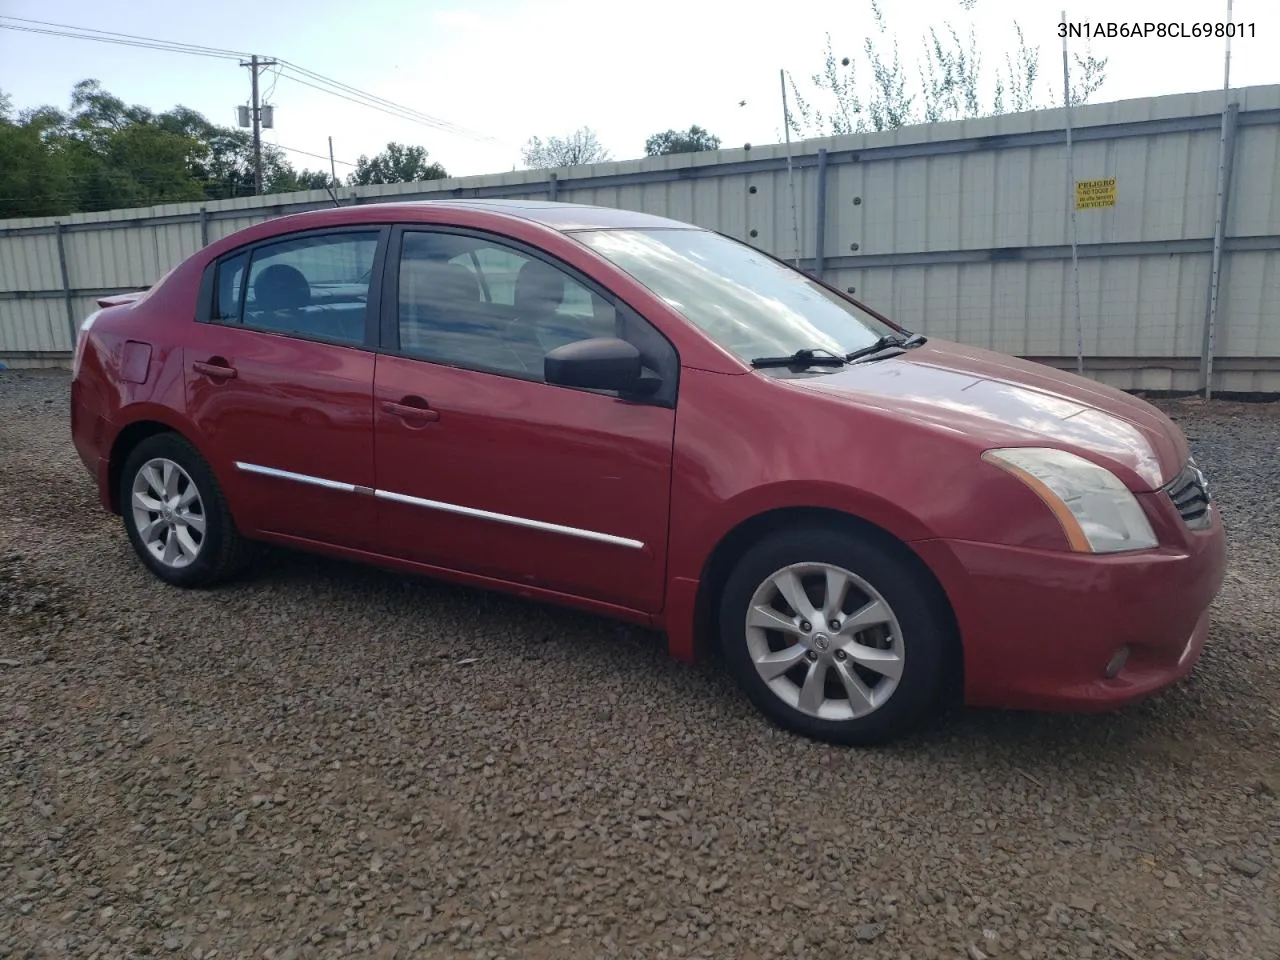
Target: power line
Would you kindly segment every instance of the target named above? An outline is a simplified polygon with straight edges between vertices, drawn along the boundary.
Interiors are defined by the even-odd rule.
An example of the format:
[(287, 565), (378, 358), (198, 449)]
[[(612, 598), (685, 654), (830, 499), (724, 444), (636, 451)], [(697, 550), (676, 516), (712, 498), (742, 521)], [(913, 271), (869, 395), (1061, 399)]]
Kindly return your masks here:
[[(91, 185), (87, 187), (76, 187), (73, 182), (61, 184), (58, 188), (45, 193), (13, 195), (0, 195), (0, 204), (14, 204), (35, 199), (44, 200), (63, 200), (74, 201), (85, 199), (92, 201), (115, 200), (119, 195), (119, 190), (111, 190), (111, 185)], [(209, 181), (192, 181), (197, 187), (227, 192), (234, 196), (250, 196), (254, 193), (252, 184), (242, 184), (233, 180), (213, 180)], [(137, 202), (138, 207), (174, 203), (202, 202), (212, 197), (181, 197), (164, 195)], [(127, 186), (145, 186), (146, 182), (134, 181)], [(102, 209), (116, 209), (116, 205)]]
[(0, 23), (0, 29), (4, 29), (45, 35), (94, 40), (132, 47), (204, 56), (222, 59), (235, 59), (218, 54), (205, 53), (162, 45), (114, 38), (88, 36), (80, 34)]
[(9, 15), (0, 15), (0, 19), (16, 21), (46, 27), (53, 27), (87, 33), (98, 34), (152, 42), (231, 56), (246, 56), (242, 51), (189, 43), (181, 41), (172, 41), (119, 32), (59, 23), (49, 22)]
[(111, 43), (225, 59), (238, 58), (242, 55), (234, 51), (115, 32), (33, 20), (0, 14), (0, 20), (11, 20), (36, 26), (23, 26), (7, 23), (0, 23), (0, 28), (33, 33)]
[[(104, 168), (105, 169), (89, 172), (69, 172), (57, 174), (53, 179), (61, 183), (84, 183), (109, 182), (114, 176), (130, 180), (139, 179), (147, 179), (118, 169)], [(329, 154), (320, 154), (272, 141), (263, 146), (299, 154), (326, 161), (330, 159)], [(357, 163), (340, 159), (333, 159), (336, 164), (356, 168)], [(220, 183), (225, 181), (216, 179), (202, 180), (197, 177), (196, 182)]]
[[(288, 60), (281, 60), (286, 69), (336, 89), (324, 91), (336, 95), (349, 94), (367, 102), (376, 109), (386, 108), (397, 111), (421, 122), (445, 131), (476, 139), (496, 141), (496, 138), (441, 119), (418, 110), (372, 94), (305, 68)], [(298, 77), (293, 77), (294, 82), (304, 82)]]
[(272, 75), (272, 80), (270, 86), (264, 94), (263, 92), (262, 99), (265, 101), (270, 99), (274, 93), (277, 84), (280, 77), (280, 68), (278, 62), (272, 66), (270, 71)]
[[(446, 126), (445, 122), (419, 115), (405, 108), (392, 108), (378, 103), (360, 99), (337, 90), (324, 87), (286, 72), (281, 75), (287, 80), (336, 97), (367, 108), (379, 111), (399, 119), (416, 123), (449, 133), (455, 133), (475, 139), (495, 139), (483, 135), (453, 130)], [(289, 67), (286, 63), (285, 68), (288, 72)]]
[[(498, 142), (497, 138), (472, 130), (341, 82), (287, 60), (278, 59), (288, 73), (276, 73), (302, 85), (396, 117), (469, 139)], [(0, 20), (10, 20), (35, 26), (21, 26), (11, 23), (0, 23), (1, 28), (46, 35), (89, 40), (214, 58), (242, 60), (250, 55), (229, 49), (198, 45), (64, 24), (0, 15)]]
[[(277, 143), (272, 145), (283, 150), (327, 161), (331, 158), (327, 155), (323, 155)], [(358, 164), (338, 159), (333, 160), (336, 164), (354, 167), (358, 166)]]

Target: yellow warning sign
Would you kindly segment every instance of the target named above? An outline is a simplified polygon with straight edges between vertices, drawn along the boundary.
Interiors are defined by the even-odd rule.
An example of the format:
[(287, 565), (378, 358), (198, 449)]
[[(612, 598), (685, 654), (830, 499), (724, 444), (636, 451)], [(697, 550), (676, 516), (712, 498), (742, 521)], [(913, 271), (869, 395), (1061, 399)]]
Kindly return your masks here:
[(1115, 207), (1117, 194), (1116, 178), (1076, 181), (1075, 187), (1076, 205), (1076, 210)]

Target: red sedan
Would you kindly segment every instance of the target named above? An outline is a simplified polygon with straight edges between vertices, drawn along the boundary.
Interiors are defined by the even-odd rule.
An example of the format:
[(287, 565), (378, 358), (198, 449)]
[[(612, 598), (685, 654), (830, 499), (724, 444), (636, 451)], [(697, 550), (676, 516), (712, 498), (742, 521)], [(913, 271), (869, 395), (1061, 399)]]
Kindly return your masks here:
[(1147, 403), (1097, 383), (995, 353), (912, 334), (846, 295), (751, 247), (698, 227), (638, 213), (568, 204), (479, 200), (354, 206), (274, 219), (220, 240), (183, 262), (145, 294), (108, 300), (83, 324), (75, 352), (70, 429), (107, 509), (119, 513), (140, 560), (159, 578), (181, 588), (213, 585), (240, 570), (249, 541), (273, 542), (578, 607), (665, 630), (672, 655), (688, 660), (717, 643), (747, 696), (774, 721), (810, 737), (863, 745), (897, 736), (948, 693), (974, 704), (1040, 709), (1097, 709), (1131, 702), (1179, 680), (1199, 658), (1226, 559), (1222, 523), (1180, 429)]

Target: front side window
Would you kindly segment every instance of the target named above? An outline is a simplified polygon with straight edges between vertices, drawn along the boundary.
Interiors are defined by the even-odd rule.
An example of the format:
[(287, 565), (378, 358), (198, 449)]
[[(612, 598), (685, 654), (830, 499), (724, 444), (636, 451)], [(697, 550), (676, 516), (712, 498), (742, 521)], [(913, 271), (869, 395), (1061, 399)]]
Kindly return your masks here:
[(694, 229), (627, 229), (575, 231), (574, 237), (608, 259), (659, 296), (712, 339), (747, 362), (758, 357), (787, 356), (805, 348), (845, 355), (896, 331), (791, 267), (773, 260), (749, 246), (711, 232)]
[(375, 231), (306, 236), (256, 247), (249, 254), (238, 254), (219, 264), (215, 318), (224, 322), (240, 322), (249, 328), (346, 343), (363, 343), (369, 290), (379, 233)]
[(398, 312), (400, 351), (413, 356), (442, 363), (542, 380), (545, 354), (559, 346), (587, 338), (619, 336), (620, 324), (614, 305), (564, 270), (541, 259), (484, 238), (458, 234), (411, 231), (404, 234), (399, 267)]

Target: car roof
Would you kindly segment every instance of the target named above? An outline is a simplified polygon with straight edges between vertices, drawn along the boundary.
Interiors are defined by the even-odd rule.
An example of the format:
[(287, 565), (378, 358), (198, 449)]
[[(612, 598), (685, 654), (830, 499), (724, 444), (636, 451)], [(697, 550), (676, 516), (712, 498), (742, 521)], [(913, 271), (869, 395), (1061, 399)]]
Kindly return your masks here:
[(360, 209), (367, 212), (390, 208), (420, 209), (424, 207), (494, 213), (532, 221), (563, 232), (597, 229), (675, 229), (696, 230), (703, 229), (689, 223), (630, 210), (576, 203), (515, 199), (496, 199), (457, 199), (375, 203), (361, 204)]

